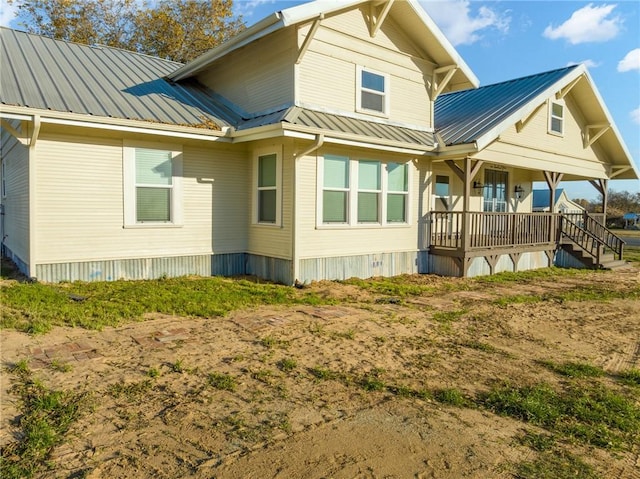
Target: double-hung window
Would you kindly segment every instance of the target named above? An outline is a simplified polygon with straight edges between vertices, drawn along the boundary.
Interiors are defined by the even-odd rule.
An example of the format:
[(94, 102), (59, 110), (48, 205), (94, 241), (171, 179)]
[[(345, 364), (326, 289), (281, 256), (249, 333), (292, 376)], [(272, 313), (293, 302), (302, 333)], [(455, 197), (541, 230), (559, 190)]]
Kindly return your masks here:
[(358, 168), (357, 219), (358, 223), (380, 223), (380, 215), (381, 179), (381, 163), (376, 161), (358, 161)]
[(405, 223), (407, 218), (408, 196), (408, 167), (406, 163), (387, 163), (386, 167), (387, 171), (387, 191), (386, 214), (386, 219), (387, 223)]
[(270, 153), (264, 154), (260, 154), (256, 157), (255, 164), (255, 179), (256, 189), (255, 212), (254, 217), (256, 223), (270, 225), (280, 225), (280, 206), (281, 200), (280, 181), (280, 161), (278, 153)]
[(389, 75), (380, 73), (369, 70), (362, 67), (357, 67), (357, 87), (356, 110), (365, 113), (371, 113), (379, 115), (388, 115), (389, 105)]
[(178, 225), (182, 222), (181, 193), (181, 187), (182, 165), (180, 148), (175, 146), (168, 147), (164, 146), (156, 148), (155, 145), (133, 146), (124, 147), (125, 221), (125, 226), (148, 225), (154, 226), (171, 225)]
[(549, 110), (549, 132), (554, 134), (563, 135), (564, 131), (564, 112), (565, 108), (562, 103), (555, 102), (551, 102)]
[(409, 167), (407, 163), (385, 162), (370, 160), (358, 160), (340, 156), (326, 155), (322, 161), (319, 187), (318, 208), (318, 226), (354, 226), (406, 224), (408, 220), (409, 196)]
[(349, 186), (350, 182), (349, 169), (349, 158), (333, 156), (326, 156), (324, 159), (323, 184), (322, 203), (322, 219), (323, 223), (348, 223), (349, 217)]

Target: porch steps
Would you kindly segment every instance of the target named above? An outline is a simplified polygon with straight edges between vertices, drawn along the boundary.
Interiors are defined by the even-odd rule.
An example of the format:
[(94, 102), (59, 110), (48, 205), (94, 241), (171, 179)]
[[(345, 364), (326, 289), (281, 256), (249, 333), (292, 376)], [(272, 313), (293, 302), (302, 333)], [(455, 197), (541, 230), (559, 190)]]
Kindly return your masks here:
[(623, 268), (628, 266), (627, 262), (623, 260), (616, 260), (613, 253), (603, 253), (600, 257), (600, 264), (597, 263), (595, 258), (589, 254), (577, 244), (571, 241), (564, 241), (561, 246), (566, 251), (588, 268), (593, 269), (602, 269), (613, 270)]

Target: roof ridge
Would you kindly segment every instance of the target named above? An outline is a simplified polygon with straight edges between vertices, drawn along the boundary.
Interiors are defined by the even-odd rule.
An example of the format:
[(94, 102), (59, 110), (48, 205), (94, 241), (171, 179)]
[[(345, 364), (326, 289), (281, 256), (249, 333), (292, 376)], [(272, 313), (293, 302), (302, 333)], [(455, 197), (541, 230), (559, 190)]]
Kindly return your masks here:
[(0, 30), (4, 30), (34, 37), (39, 37), (47, 40), (69, 44), (92, 49), (94, 50), (105, 49), (113, 50), (122, 52), (142, 57), (146, 57), (155, 60), (159, 60), (163, 62), (175, 65), (177, 68), (185, 64), (183, 63), (165, 59), (160, 57), (138, 52), (124, 48), (106, 45), (98, 43), (94, 44), (88, 44), (75, 41), (54, 38), (43, 34), (26, 31), (4, 26), (0, 26)]
[(472, 91), (477, 91), (485, 89), (517, 82), (558, 72), (563, 71), (570, 71), (580, 66), (580, 64), (575, 64), (560, 68), (558, 68), (546, 71), (523, 76), (507, 80), (497, 82), (475, 88), (445, 93), (441, 94), (439, 98)]

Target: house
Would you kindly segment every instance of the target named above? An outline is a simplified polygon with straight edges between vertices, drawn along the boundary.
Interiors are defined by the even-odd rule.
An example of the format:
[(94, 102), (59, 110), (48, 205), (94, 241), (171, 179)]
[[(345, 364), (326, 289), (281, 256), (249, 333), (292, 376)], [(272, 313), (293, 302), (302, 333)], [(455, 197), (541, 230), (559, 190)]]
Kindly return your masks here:
[(640, 229), (640, 213), (627, 213), (623, 215), (624, 225), (624, 229)]
[(186, 65), (117, 49), (69, 43), (3, 28), (1, 64), (2, 250), (27, 275), (44, 281), (140, 279), (164, 276), (250, 274), (289, 284), (298, 281), (420, 273), (468, 276), (529, 269), (580, 261), (598, 268), (622, 252), (622, 242), (596, 222), (572, 225), (552, 213), (532, 213), (532, 183), (546, 180), (553, 198), (560, 180), (589, 180), (605, 199), (609, 180), (639, 178), (634, 163), (585, 66), (573, 66), (479, 88), (477, 78), (417, 1), (317, 1), (277, 12)]
[[(563, 189), (557, 189), (555, 193), (555, 198), (553, 212), (583, 214), (586, 210), (580, 205), (570, 200)], [(546, 212), (550, 211), (550, 191), (546, 189), (534, 189), (532, 192), (532, 211), (537, 212)]]

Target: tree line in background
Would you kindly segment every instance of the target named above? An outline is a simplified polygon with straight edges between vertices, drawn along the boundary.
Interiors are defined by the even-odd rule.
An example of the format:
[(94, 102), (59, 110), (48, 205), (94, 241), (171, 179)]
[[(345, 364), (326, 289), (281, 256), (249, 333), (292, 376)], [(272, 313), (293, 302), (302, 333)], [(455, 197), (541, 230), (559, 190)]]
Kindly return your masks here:
[[(607, 206), (607, 217), (610, 218), (622, 217), (625, 213), (640, 213), (640, 192), (634, 193), (623, 191), (618, 192), (609, 190)], [(575, 202), (585, 208), (587, 212), (597, 213), (602, 212), (602, 198), (601, 196), (596, 200), (576, 199)]]
[(233, 0), (147, 0), (143, 3), (138, 0), (6, 0), (17, 7), (17, 17), (21, 26), (28, 32), (63, 40), (92, 45), (99, 44), (133, 51), (183, 63), (188, 62), (246, 28), (242, 17), (233, 15)]

